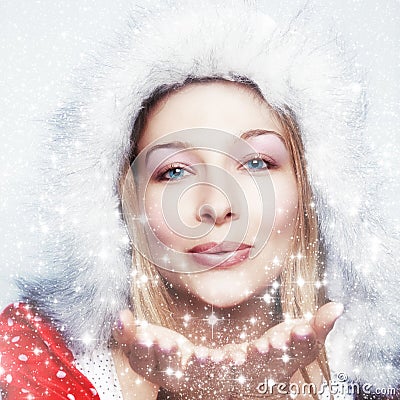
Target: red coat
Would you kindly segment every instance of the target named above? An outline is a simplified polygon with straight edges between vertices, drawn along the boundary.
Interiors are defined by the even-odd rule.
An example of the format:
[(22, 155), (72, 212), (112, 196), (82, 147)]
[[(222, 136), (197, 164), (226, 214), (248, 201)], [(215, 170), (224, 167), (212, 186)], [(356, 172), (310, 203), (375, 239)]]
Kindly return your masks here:
[(11, 400), (22, 399), (57, 399), (69, 400), (92, 399), (101, 400), (91, 382), (74, 366), (74, 358), (72, 353), (67, 347), (62, 337), (49, 321), (40, 316), (28, 305), (21, 303), (16, 303), (7, 307), (0, 316), (0, 386), (2, 390), (3, 399)]

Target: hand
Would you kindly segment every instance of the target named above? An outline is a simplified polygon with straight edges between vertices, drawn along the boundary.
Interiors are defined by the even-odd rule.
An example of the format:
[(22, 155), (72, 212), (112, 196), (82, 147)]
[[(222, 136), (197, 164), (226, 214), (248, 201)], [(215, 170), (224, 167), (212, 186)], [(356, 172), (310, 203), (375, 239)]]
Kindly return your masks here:
[(182, 335), (170, 329), (150, 324), (138, 326), (129, 310), (121, 312), (122, 330), (114, 330), (114, 337), (123, 349), (133, 370), (150, 381), (163, 387), (172, 392), (186, 393), (187, 398), (197, 398), (202, 394), (204, 398), (227, 399), (232, 393), (257, 393), (257, 386), (266, 379), (281, 383), (289, 383), (290, 379), (299, 368), (307, 365), (314, 361), (334, 324), (343, 311), (343, 306), (333, 303), (329, 303), (320, 308), (309, 322), (303, 319), (283, 322), (270, 329), (257, 340), (240, 344), (231, 344), (218, 348), (211, 348), (195, 345)]

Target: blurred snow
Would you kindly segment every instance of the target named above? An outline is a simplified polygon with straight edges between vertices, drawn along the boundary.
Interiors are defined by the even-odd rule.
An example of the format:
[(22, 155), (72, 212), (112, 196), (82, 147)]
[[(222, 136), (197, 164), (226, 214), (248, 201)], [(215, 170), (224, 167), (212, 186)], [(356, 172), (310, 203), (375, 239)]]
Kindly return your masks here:
[[(31, 244), (33, 238), (29, 231), (29, 221), (24, 221), (23, 202), (29, 202), (29, 174), (31, 161), (38, 150), (34, 135), (39, 121), (45, 119), (68, 93), (73, 69), (84, 63), (87, 53), (104, 41), (125, 22), (134, 1), (126, 0), (71, 0), (64, 2), (45, 0), (1, 0), (0, 5), (0, 139), (1, 147), (0, 164), (0, 307), (16, 298), (9, 281), (24, 262), (21, 249)], [(400, 2), (395, 0), (380, 2), (373, 0), (325, 0), (314, 3), (318, 22), (329, 29), (332, 24), (336, 26), (348, 48), (355, 51), (354, 62), (361, 64), (367, 72), (370, 97), (370, 117), (373, 128), (369, 133), (372, 141), (393, 184), (385, 188), (387, 195), (385, 213), (395, 229), (399, 229), (399, 190), (398, 186), (400, 166), (399, 112), (400, 70)], [(292, 13), (304, 4), (305, 0), (258, 1), (260, 8), (269, 10), (270, 14), (279, 22), (279, 16), (288, 12)]]

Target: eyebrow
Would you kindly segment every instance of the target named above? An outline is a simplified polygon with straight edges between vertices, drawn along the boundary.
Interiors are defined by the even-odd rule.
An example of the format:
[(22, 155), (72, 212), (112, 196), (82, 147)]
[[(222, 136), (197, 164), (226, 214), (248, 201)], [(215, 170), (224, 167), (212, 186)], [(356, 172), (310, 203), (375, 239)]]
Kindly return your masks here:
[(251, 130), (243, 132), (240, 136), (241, 139), (246, 140), (252, 137), (254, 137), (262, 135), (273, 134), (283, 141), (284, 145), (285, 143), (284, 137), (281, 134), (277, 132), (272, 130), (258, 129), (253, 129), (255, 130)]
[(171, 142), (154, 145), (146, 154), (145, 159), (146, 165), (147, 163), (150, 155), (155, 151), (159, 149), (171, 148), (176, 149), (187, 149), (193, 147), (191, 143), (179, 141), (173, 141), (175, 142)]

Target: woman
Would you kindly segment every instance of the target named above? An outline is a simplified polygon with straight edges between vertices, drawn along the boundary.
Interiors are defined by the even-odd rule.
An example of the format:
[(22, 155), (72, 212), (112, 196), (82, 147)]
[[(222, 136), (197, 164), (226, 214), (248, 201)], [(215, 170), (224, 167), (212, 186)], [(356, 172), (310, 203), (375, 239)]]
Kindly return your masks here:
[[(205, 339), (206, 349), (215, 344), (224, 354), (212, 353), (211, 367), (219, 374), (226, 362), (235, 383), (233, 391), (208, 382), (202, 396), (212, 396), (208, 386), (222, 396), (255, 395), (254, 381), (240, 393), (240, 367), (253, 359), (237, 346), (224, 347), (233, 337), (229, 334), (212, 337), (221, 312), (228, 308), (240, 315), (235, 307), (252, 302), (253, 308), (244, 311), (245, 318), (257, 310), (264, 325), (249, 329), (250, 335), (237, 338), (250, 350), (271, 344), (270, 328), (276, 325), (280, 338), (288, 342), (297, 364), (283, 377), (286, 381), (313, 382), (318, 386), (330, 377), (324, 352), (315, 352), (328, 332), (319, 333), (314, 318), (308, 325), (301, 319), (305, 340), (293, 338), (297, 331), (285, 331), (279, 323), (284, 312), (297, 320), (307, 317), (327, 300), (317, 298), (325, 276), (316, 277), (326, 268), (330, 298), (344, 302), (346, 310), (330, 340), (334, 356), (329, 360), (338, 373), (344, 371), (353, 378), (374, 383), (397, 383), (398, 372), (395, 361), (398, 338), (395, 318), (384, 313), (389, 295), (372, 284), (379, 282), (391, 285), (391, 273), (384, 267), (393, 261), (393, 255), (382, 247), (379, 237), (391, 249), (390, 239), (383, 235), (368, 185), (380, 178), (361, 137), (365, 108), (364, 91), (336, 44), (317, 36), (300, 16), (288, 24), (275, 25), (268, 17), (249, 6), (222, 6), (189, 4), (139, 13), (115, 51), (98, 60), (98, 72), (88, 81), (79, 82), (81, 90), (53, 119), (43, 165), (44, 176), (39, 214), (44, 234), (34, 273), (20, 282), (21, 298), (32, 307), (12, 306), (3, 315), (3, 329), (7, 337), (3, 357), (2, 381), (7, 393), (38, 393), (43, 396), (61, 392), (66, 396), (106, 396), (114, 384), (118, 395), (133, 399), (146, 377), (146, 396), (164, 396), (174, 396), (171, 392), (203, 389), (190, 384), (183, 387), (172, 378), (156, 376), (145, 369), (152, 361), (143, 356), (143, 342), (131, 326), (132, 316), (124, 312), (122, 332), (113, 334), (122, 350), (107, 351), (120, 311), (130, 307), (137, 318), (178, 330), (177, 334), (152, 328), (156, 364), (166, 361), (166, 353), (157, 351), (169, 346), (176, 366), (184, 366), (185, 359), (175, 357), (174, 342), (179, 337), (189, 346), (188, 355), (202, 359), (196, 331), (207, 333), (202, 322), (190, 330), (190, 343), (181, 338), (185, 304), (201, 322), (200, 308), (207, 302), (212, 330)], [(177, 109), (201, 97), (198, 86), (226, 89), (224, 99), (234, 98), (270, 113), (268, 130), (281, 134), (289, 160), (283, 166), (294, 201), (284, 205), (286, 235), (273, 272), (265, 280), (245, 278), (258, 284), (247, 293), (239, 284), (241, 300), (233, 290), (223, 304), (218, 296), (205, 298), (223, 286), (208, 287), (209, 279), (196, 288), (196, 276), (210, 276), (209, 270), (186, 270), (162, 264), (163, 251), (150, 246), (162, 238), (155, 225), (136, 227), (142, 213), (148, 218), (151, 204), (134, 195), (149, 192), (160, 202), (152, 176), (140, 187), (142, 153), (150, 143), (149, 123), (174, 101), (181, 100)], [(266, 244), (252, 260), (270, 261), (267, 228), (254, 231)], [(35, 358), (20, 352), (24, 332), (35, 332), (26, 335), (31, 351), (42, 360), (46, 373), (35, 365)], [(199, 223), (217, 224), (215, 206), (201, 212)], [(330, 328), (340, 312), (321, 308)], [(207, 382), (196, 370), (184, 372), (191, 382)], [(167, 133), (199, 127), (191, 119), (185, 125), (172, 127)], [(255, 222), (271, 228), (271, 238), (280, 229), (263, 217)], [(172, 178), (186, 173), (180, 165), (165, 171)], [(214, 123), (207, 128), (227, 130), (230, 143), (234, 129)], [(266, 377), (273, 375), (274, 363), (264, 360)], [(246, 169), (265, 164), (262, 158), (253, 157)], [(393, 340), (375, 340), (382, 327)], [(255, 302), (262, 292), (270, 302), (268, 307)], [(295, 348), (311, 342), (310, 355)], [(265, 179), (275, 185), (273, 169), (268, 171)], [(215, 271), (222, 277), (242, 265), (241, 261), (230, 271)], [(195, 165), (212, 165), (210, 158), (197, 161)], [(126, 236), (125, 224), (132, 234), (132, 249)], [(202, 105), (222, 94), (214, 91)], [(211, 154), (218, 154), (226, 148), (211, 147)], [(161, 241), (161, 250), (170, 245), (166, 236)], [(51, 325), (43, 321), (30, 322), (36, 317), (50, 319)], [(183, 251), (172, 246), (178, 260)], [(183, 272), (193, 272), (182, 284)], [(166, 347), (159, 342), (162, 336), (168, 338)], [(339, 352), (344, 337), (349, 345)], [(129, 178), (131, 162), (136, 176)], [(375, 243), (364, 251), (364, 242)], [(367, 316), (374, 310), (374, 324)], [(226, 212), (234, 224), (234, 212)], [(193, 96), (177, 99), (189, 91)], [(282, 351), (282, 343), (271, 347)], [(207, 190), (216, 185), (206, 181)], [(225, 170), (217, 163), (214, 171)], [(28, 372), (27, 362), (34, 363)], [(225, 172), (224, 178), (235, 175)], [(374, 268), (367, 268), (372, 259)]]
[[(183, 336), (153, 327), (142, 329), (138, 343), (129, 343), (130, 365), (149, 379), (180, 393), (184, 398), (213, 397), (224, 398), (233, 390), (244, 392), (247, 385), (252, 398), (261, 375), (280, 383), (286, 381), (302, 366), (308, 365), (320, 351), (313, 346), (314, 337), (310, 327), (302, 323), (291, 332), (290, 322), (274, 328), (269, 339), (264, 333), (282, 319), (282, 314), (295, 318), (314, 313), (319, 292), (314, 285), (318, 281), (316, 255), (316, 221), (309, 206), (311, 202), (310, 191), (301, 162), (302, 151), (294, 122), (290, 124), (270, 108), (252, 84), (207, 78), (195, 79), (157, 92), (148, 102), (146, 109), (137, 120), (133, 165), (127, 171), (122, 198), (126, 218), (134, 236), (139, 257), (137, 274), (157, 281), (156, 270), (166, 284), (159, 288), (166, 291), (161, 299), (154, 298), (151, 304), (164, 304), (173, 316), (161, 323), (179, 332)], [(302, 371), (308, 381), (311, 375), (330, 378), (325, 358), (322, 353), (315, 366)], [(318, 340), (322, 341), (338, 315), (327, 317), (321, 309), (319, 315), (329, 327), (313, 326)], [(200, 376), (205, 368), (226, 379), (204, 383)], [(138, 302), (135, 312), (137, 318), (150, 319), (146, 304)], [(134, 298), (140, 299), (147, 287), (139, 284), (134, 287)], [(296, 359), (302, 345), (306, 345), (307, 363)], [(144, 245), (138, 245), (142, 229), (147, 237), (148, 253)], [(249, 382), (233, 389), (233, 382), (241, 377)], [(281, 351), (288, 338), (293, 340), (292, 348)], [(175, 353), (188, 354), (176, 360)], [(167, 201), (179, 214), (179, 218), (169, 207)], [(290, 332), (279, 331), (284, 325)], [(335, 307), (329, 307), (330, 313), (335, 313)], [(147, 341), (154, 343), (149, 351)]]

